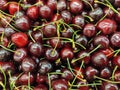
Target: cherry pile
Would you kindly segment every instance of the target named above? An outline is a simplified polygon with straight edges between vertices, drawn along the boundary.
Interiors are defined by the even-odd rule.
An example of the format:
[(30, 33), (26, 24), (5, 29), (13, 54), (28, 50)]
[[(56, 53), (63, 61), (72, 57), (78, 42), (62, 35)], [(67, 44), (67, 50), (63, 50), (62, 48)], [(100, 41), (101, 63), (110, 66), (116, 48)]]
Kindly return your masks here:
[(120, 0), (0, 0), (0, 90), (120, 90), (120, 26)]

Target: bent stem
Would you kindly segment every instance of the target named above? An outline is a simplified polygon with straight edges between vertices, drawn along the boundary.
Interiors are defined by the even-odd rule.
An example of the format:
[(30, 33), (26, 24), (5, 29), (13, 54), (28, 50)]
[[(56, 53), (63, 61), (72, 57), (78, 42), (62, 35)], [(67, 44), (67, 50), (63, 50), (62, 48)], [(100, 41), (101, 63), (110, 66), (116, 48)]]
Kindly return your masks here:
[(6, 84), (7, 80), (5, 72), (0, 65), (0, 70), (2, 73), (4, 77), (4, 86), (6, 89)]
[(119, 66), (115, 66), (115, 67), (112, 73), (112, 77), (111, 77), (114, 82), (114, 75), (118, 67)]

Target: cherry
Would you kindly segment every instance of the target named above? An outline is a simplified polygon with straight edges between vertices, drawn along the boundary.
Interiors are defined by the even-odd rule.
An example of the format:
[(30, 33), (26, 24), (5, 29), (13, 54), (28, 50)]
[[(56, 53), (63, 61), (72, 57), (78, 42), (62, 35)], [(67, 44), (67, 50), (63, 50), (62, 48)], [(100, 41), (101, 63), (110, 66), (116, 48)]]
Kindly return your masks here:
[[(80, 81), (76, 84), (78, 85), (78, 90), (89, 90), (91, 88), (88, 86), (87, 85), (88, 84), (87, 81)], [(85, 85), (87, 86), (79, 86), (81, 85)]]
[(119, 90), (118, 86), (115, 84), (110, 83), (106, 82), (103, 82), (101, 88), (99, 89), (104, 90)]
[(51, 19), (52, 23), (53, 22), (60, 20), (61, 18), (60, 14), (56, 13), (58, 14), (54, 14)]
[(6, 37), (12, 37), (10, 36), (16, 32), (12, 29), (13, 28), (8, 27), (7, 26), (4, 30), (4, 33)]
[(83, 73), (84, 75), (84, 71), (83, 68), (77, 67), (75, 67), (74, 70), (75, 74), (78, 79), (83, 78), (84, 78)]
[(34, 20), (38, 18), (39, 16), (39, 12), (38, 14), (39, 8), (36, 6), (32, 6), (28, 8), (27, 11), (27, 16), (30, 16), (28, 17)]
[(67, 24), (71, 22), (72, 20), (72, 16), (70, 12), (66, 10), (61, 11), (61, 14), (60, 14), (65, 23), (67, 23)]
[(98, 35), (100, 36), (96, 36), (94, 39), (94, 45), (97, 45), (95, 46), (100, 45), (101, 45), (101, 48), (108, 48), (109, 46), (109, 40), (106, 36)]
[(116, 81), (120, 81), (120, 71), (118, 69), (114, 74), (114, 78)]
[(69, 60), (73, 59), (74, 56), (73, 49), (72, 49), (69, 47), (65, 47), (61, 49), (60, 53), (61, 59), (66, 60), (67, 59), (71, 59)]
[(105, 54), (101, 52), (97, 52), (93, 54), (91, 58), (92, 63), (94, 66), (102, 68), (103, 67), (107, 66), (108, 62), (108, 60)]
[(59, 55), (58, 51), (51, 48), (47, 49), (45, 53), (46, 59), (50, 61), (54, 61), (58, 59)]
[(57, 9), (58, 11), (62, 11), (66, 9), (67, 7), (67, 5), (66, 0), (58, 0), (57, 5)]
[(56, 25), (52, 24), (50, 24), (46, 25), (43, 29), (43, 35), (45, 35), (45, 37), (53, 37), (57, 35), (57, 30)]
[(14, 15), (15, 15), (14, 19), (16, 20), (20, 18), (20, 17), (25, 15), (25, 12), (23, 11), (16, 11)]
[(68, 90), (68, 84), (66, 80), (64, 79), (59, 79), (52, 81), (52, 89), (55, 90)]
[[(120, 23), (120, 15), (119, 14), (115, 14), (115, 21), (118, 23)], [(117, 9), (119, 13), (120, 11), (119, 7), (118, 9)]]
[(7, 5), (5, 4), (7, 4), (7, 0), (0, 0), (0, 10), (4, 10), (3, 11), (7, 9)]
[(51, 9), (52, 10), (56, 10), (57, 8), (57, 1), (55, 0), (48, 0), (47, 3), (47, 4)]
[(30, 54), (34, 56), (39, 57), (41, 56), (43, 52), (43, 48), (42, 44), (36, 42), (31, 44), (30, 43), (29, 48)]
[(116, 32), (111, 36), (110, 40), (111, 44), (115, 47), (120, 47), (120, 32)]
[(47, 86), (43, 84), (40, 84), (35, 87), (34, 88), (33, 90), (48, 90)]
[(22, 10), (21, 9), (21, 8), (19, 4), (17, 2), (13, 2), (11, 1), (8, 6), (9, 13), (12, 15), (14, 15), (16, 11)]
[(24, 58), (28, 56), (27, 50), (24, 48), (18, 48), (20, 49), (16, 49), (16, 50), (13, 57), (14, 59), (14, 61), (19, 62), (21, 62)]
[(44, 75), (48, 73), (52, 70), (53, 66), (52, 65), (49, 61), (45, 60), (41, 60), (39, 63), (38, 71), (39, 73)]
[[(86, 2), (84, 0), (85, 8), (90, 9), (90, 5), (89, 4), (91, 4), (93, 6), (95, 3), (94, 3), (94, 0), (86, 0)], [(89, 2), (87, 3), (87, 2)], [(88, 4), (88, 3), (90, 3)]]
[(110, 68), (107, 67), (103, 68), (100, 72), (100, 77), (105, 78), (109, 78), (110, 77), (112, 73)]
[(24, 15), (25, 16), (22, 16), (15, 20), (15, 26), (19, 29), (23, 31), (28, 31), (30, 28), (30, 21), (28, 17)]
[(2, 16), (0, 20), (2, 26), (4, 27), (9, 26), (9, 24), (11, 21), (11, 17), (8, 16), (4, 16), (4, 19)]
[(107, 7), (105, 7), (103, 11), (105, 15), (108, 15), (105, 17), (112, 18), (113, 18), (115, 14), (113, 13), (115, 12)]
[(52, 12), (51, 8), (47, 5), (44, 5), (40, 7), (39, 10), (39, 14), (43, 19), (47, 19), (51, 17), (53, 12)]
[(114, 6), (116, 7), (120, 7), (120, 0), (114, 0)]
[(86, 79), (91, 81), (92, 80), (94, 79), (94, 76), (98, 75), (99, 71), (95, 68), (91, 66), (87, 66), (89, 67), (86, 67), (85, 71)]
[[(85, 20), (83, 16), (79, 15), (76, 15), (72, 20), (72, 24), (74, 24), (80, 26), (82, 28), (83, 28), (85, 24)], [(77, 26), (76, 25), (76, 27), (77, 27)]]
[(25, 47), (28, 43), (28, 37), (25, 33), (21, 32), (17, 32), (17, 33), (12, 34), (11, 39), (14, 44), (18, 47)]
[(61, 34), (63, 37), (70, 38), (71, 38), (73, 34), (73, 30), (70, 28), (65, 29), (64, 32), (63, 30)]
[(2, 38), (4, 39), (0, 38), (1, 44), (2, 45), (6, 47), (8, 46), (9, 42), (8, 38), (5, 36)]
[(22, 60), (21, 67), (24, 72), (31, 72), (35, 69), (36, 65), (35, 61), (29, 57), (26, 57)]
[(73, 75), (70, 71), (70, 70), (65, 68), (64, 70), (63, 68), (61, 72), (64, 73), (60, 76), (63, 78), (67, 80), (68, 81), (74, 80), (73, 79)]
[[(77, 61), (81, 63), (82, 61), (83, 60), (85, 64), (89, 64), (90, 62), (90, 54), (89, 56), (88, 52), (84, 51), (80, 51), (77, 55), (77, 58), (81, 58), (83, 59), (81, 59)], [(85, 57), (83, 58), (81, 57)]]
[(48, 77), (46, 76), (48, 75), (42, 75), (39, 73), (37, 73), (36, 80), (37, 84), (42, 84), (46, 82)]
[(106, 35), (109, 34), (110, 34), (116, 31), (117, 27), (117, 25), (115, 21), (110, 19), (104, 19), (102, 20), (97, 24), (97, 28), (102, 31), (102, 33)]
[(81, 12), (83, 8), (83, 4), (82, 1), (78, 0), (71, 0), (70, 3), (69, 8), (70, 6), (70, 10), (73, 14), (77, 14)]
[(92, 24), (86, 24), (83, 30), (83, 34), (87, 37), (91, 37), (95, 35), (96, 31), (96, 27)]
[(32, 84), (33, 83), (35, 79), (33, 74), (29, 73), (31, 74), (27, 73), (23, 73), (18, 79), (18, 83), (22, 85), (28, 85), (28, 83)]
[(119, 67), (120, 69), (120, 56), (119, 55), (113, 58), (113, 64)]

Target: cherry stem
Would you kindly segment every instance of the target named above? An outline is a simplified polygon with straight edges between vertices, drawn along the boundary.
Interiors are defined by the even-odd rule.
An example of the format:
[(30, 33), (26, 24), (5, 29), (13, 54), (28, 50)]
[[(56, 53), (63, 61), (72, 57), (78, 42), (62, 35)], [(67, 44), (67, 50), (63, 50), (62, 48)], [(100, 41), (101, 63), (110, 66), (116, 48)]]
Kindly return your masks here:
[(91, 19), (91, 17), (87, 15), (82, 15), (87, 18), (92, 22), (94, 21), (92, 17)]
[(28, 89), (30, 90), (31, 89), (30, 80), (30, 71), (28, 74), (29, 78), (28, 79)]
[(31, 39), (34, 43), (36, 42), (32, 36), (31, 33), (31, 31), (28, 31), (28, 33)]
[(3, 88), (3, 90), (6, 90), (6, 88), (4, 84), (0, 81), (0, 84)]
[(90, 6), (92, 11), (94, 11), (94, 9), (92, 5), (90, 4), (91, 3), (86, 0), (81, 0), (84, 2), (88, 4), (90, 5), (88, 6)]
[(111, 77), (114, 82), (114, 75), (118, 67), (119, 66), (115, 66), (115, 67), (112, 73), (112, 77)]
[(51, 88), (51, 84), (50, 75), (48, 72), (47, 76), (48, 74), (48, 78), (49, 86), (49, 90), (53, 89)]
[(4, 77), (4, 85), (6, 88), (6, 84), (7, 80), (5, 72), (0, 65), (0, 70), (2, 73)]

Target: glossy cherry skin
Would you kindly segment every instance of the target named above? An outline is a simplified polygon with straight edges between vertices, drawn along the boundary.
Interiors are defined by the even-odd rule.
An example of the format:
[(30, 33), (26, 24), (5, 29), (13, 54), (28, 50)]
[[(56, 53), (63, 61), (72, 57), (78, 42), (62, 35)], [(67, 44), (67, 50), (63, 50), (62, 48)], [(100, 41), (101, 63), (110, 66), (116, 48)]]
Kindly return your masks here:
[(114, 11), (113, 11), (107, 7), (106, 8), (105, 7), (103, 11), (106, 16), (106, 17), (111, 18), (113, 18), (115, 14), (114, 15)]
[(52, 49), (54, 48), (50, 48), (46, 50), (45, 55), (46, 59), (52, 62), (58, 59), (59, 58), (59, 54), (57, 50)]
[(48, 19), (52, 16), (53, 12), (51, 9), (48, 5), (44, 5), (40, 7), (39, 10), (39, 15), (44, 19)]
[(13, 56), (14, 60), (14, 61), (19, 62), (21, 62), (24, 58), (28, 56), (27, 50), (24, 48), (20, 48), (16, 49), (16, 50)]
[(66, 0), (58, 0), (57, 5), (57, 10), (62, 11), (66, 9), (67, 7), (67, 5)]
[(17, 33), (12, 34), (11, 39), (14, 44), (18, 47), (25, 47), (28, 43), (28, 37), (25, 33), (21, 32), (17, 32)]
[[(90, 3), (93, 7), (95, 3), (94, 3), (94, 0), (86, 0), (87, 2), (83, 2), (85, 6), (84, 6), (86, 9), (90, 9), (90, 5), (88, 3)], [(87, 2), (89, 2), (87, 3)]]
[(69, 81), (73, 80), (73, 75), (69, 69), (62, 69), (62, 71), (60, 72), (64, 73), (60, 76), (63, 78)]
[(48, 0), (47, 3), (47, 5), (52, 9), (50, 10), (54, 10), (53, 11), (57, 9), (57, 1), (55, 0)]
[[(78, 89), (76, 90), (89, 90), (91, 88), (86, 84), (88, 84), (87, 81), (78, 81), (77, 84), (78, 85)], [(87, 85), (85, 86), (80, 86), (82, 85)]]
[(39, 57), (41, 56), (43, 52), (43, 48), (42, 44), (36, 42), (31, 44), (30, 43), (29, 48), (30, 54), (34, 56)]
[(32, 90), (48, 90), (47, 86), (43, 84), (39, 84), (38, 86), (34, 87), (34, 89)]
[(118, 69), (114, 74), (114, 78), (116, 81), (120, 81), (120, 71)]
[(53, 37), (57, 35), (57, 30), (56, 25), (52, 24), (50, 24), (46, 25), (43, 29), (43, 35), (46, 37)]
[(41, 60), (39, 63), (39, 65), (38, 69), (39, 67), (38, 72), (43, 75), (44, 75), (48, 73), (52, 70), (53, 66), (52, 65), (49, 61), (45, 60)]
[(114, 6), (116, 7), (120, 7), (120, 0), (114, 0)]
[(81, 12), (83, 8), (83, 4), (82, 1), (78, 0), (71, 0), (70, 3), (69, 8), (70, 6), (70, 10), (73, 14), (77, 14)]
[(88, 66), (87, 68), (86, 66), (85, 73), (86, 79), (91, 81), (92, 80), (94, 79), (94, 76), (98, 75), (99, 71), (93, 67), (92, 66)]
[(92, 24), (86, 24), (83, 30), (83, 34), (87, 37), (91, 37), (95, 35), (96, 31), (96, 27)]
[(107, 67), (103, 68), (100, 72), (100, 77), (105, 78), (109, 78), (110, 77), (112, 73), (110, 68)]
[(117, 27), (117, 25), (115, 21), (110, 19), (104, 19), (97, 24), (97, 29), (102, 31), (103, 34), (107, 35), (112, 33), (116, 31)]
[(26, 13), (28, 17), (34, 20), (38, 18), (39, 16), (39, 12), (38, 14), (39, 8), (36, 6), (32, 6), (28, 8)]
[(90, 54), (89, 56), (88, 52), (84, 51), (80, 51), (77, 55), (77, 58), (81, 58), (81, 59), (77, 61), (81, 63), (82, 61), (83, 60), (85, 64), (89, 64), (90, 62)]
[(37, 73), (36, 80), (37, 84), (41, 84), (46, 83), (47, 79), (48, 79), (47, 75), (42, 75), (39, 73)]
[(9, 42), (8, 38), (5, 36), (2, 38), (4, 39), (0, 38), (1, 44), (2, 45), (6, 47), (8, 46)]
[(97, 52), (93, 54), (91, 58), (92, 64), (97, 67), (101, 67), (100, 68), (104, 67), (108, 64), (108, 60), (105, 54), (101, 52)]
[[(76, 15), (72, 20), (72, 24), (78, 25), (78, 27), (83, 28), (85, 24), (85, 20), (83, 16), (79, 15)], [(76, 25), (76, 27), (77, 27), (77, 26)]]
[(103, 82), (100, 89), (103, 90), (119, 90), (118, 86), (115, 84), (110, 83), (106, 82)]
[(20, 5), (16, 2), (10, 2), (8, 6), (9, 13), (12, 15), (14, 15), (16, 11), (20, 11), (21, 9)]
[(10, 36), (16, 32), (12, 29), (13, 28), (8, 27), (7, 26), (4, 30), (4, 33), (6, 37), (12, 37)]
[(53, 22), (60, 20), (61, 18), (60, 14), (56, 13), (58, 14), (54, 14), (51, 19), (52, 23)]
[(69, 47), (66, 47), (62, 48), (62, 50), (60, 52), (61, 59), (66, 60), (67, 59), (71, 60), (74, 56), (73, 49), (72, 49)]
[(14, 19), (16, 20), (20, 18), (20, 17), (25, 15), (25, 12), (21, 10), (22, 11), (16, 11), (14, 15), (15, 15)]
[(8, 51), (2, 48), (0, 48), (0, 61), (6, 61), (10, 60), (11, 56), (11, 52)]
[(111, 44), (115, 47), (120, 47), (120, 32), (117, 32), (113, 33), (113, 34), (110, 39)]
[(24, 72), (31, 72), (35, 69), (36, 65), (35, 61), (29, 57), (26, 57), (22, 60), (21, 67)]
[(7, 5), (5, 4), (7, 4), (7, 0), (0, 0), (0, 10), (4, 10), (3, 11), (7, 9)]
[(109, 47), (109, 43), (110, 43), (108, 38), (106, 36), (98, 35), (100, 36), (96, 36), (94, 39), (94, 45), (96, 46), (101, 45), (101, 48), (108, 48)]
[(19, 18), (15, 20), (15, 24), (16, 28), (17, 28), (23, 31), (28, 31), (30, 28), (30, 21), (28, 17), (24, 15), (25, 16), (22, 16)]
[[(29, 73), (31, 74), (27, 73), (23, 73), (18, 79), (18, 83), (21, 85), (28, 85), (28, 83), (32, 84), (33, 83), (35, 79), (33, 74)], [(29, 81), (30, 81), (30, 82), (29, 83)]]
[(64, 79), (59, 79), (52, 81), (52, 89), (55, 90), (68, 90), (68, 84), (66, 80)]
[(113, 64), (119, 67), (120, 69), (120, 55), (116, 56), (113, 58)]
[(67, 23), (67, 24), (71, 22), (72, 20), (72, 16), (70, 12), (66, 10), (65, 10), (60, 13), (62, 14), (60, 14), (65, 23)]
[(80, 78), (84, 78), (84, 72), (83, 68), (77, 67), (75, 67), (74, 70), (74, 72), (77, 78), (80, 79)]
[(63, 30), (61, 33), (62, 36), (67, 38), (71, 38), (73, 34), (73, 30), (70, 28), (66, 28), (68, 29)]

